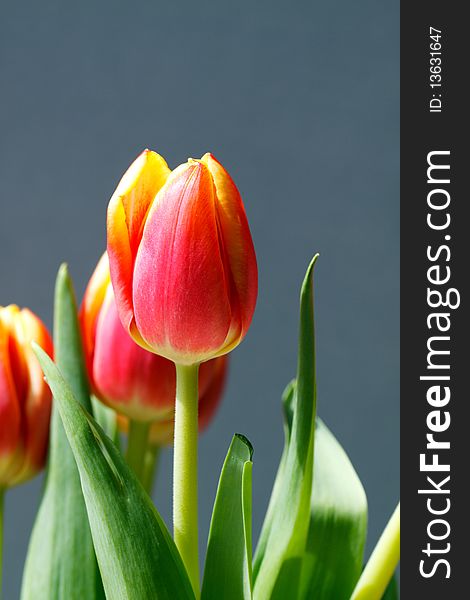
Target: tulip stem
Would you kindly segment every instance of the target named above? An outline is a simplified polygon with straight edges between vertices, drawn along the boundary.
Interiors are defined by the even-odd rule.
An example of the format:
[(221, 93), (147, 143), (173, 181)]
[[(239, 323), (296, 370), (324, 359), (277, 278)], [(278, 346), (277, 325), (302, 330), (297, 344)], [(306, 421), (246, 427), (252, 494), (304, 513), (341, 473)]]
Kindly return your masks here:
[(2, 586), (3, 582), (2, 578), (3, 570), (3, 542), (4, 510), (4, 500), (5, 490), (0, 487), (0, 600), (3, 597), (2, 592)]
[(394, 512), (380, 538), (361, 576), (351, 597), (351, 600), (381, 600), (388, 585), (398, 564), (400, 556), (400, 504), (398, 504)]
[(156, 472), (156, 469), (161, 451), (161, 447), (157, 445), (152, 445), (154, 446), (149, 446), (146, 452), (145, 457), (144, 471), (142, 483), (147, 492), (151, 495), (153, 490)]
[(198, 371), (199, 365), (176, 365), (177, 386), (176, 394), (175, 420), (173, 490), (173, 515), (174, 539), (188, 573), (196, 598), (199, 597), (198, 527), (198, 430)]
[(129, 426), (128, 444), (126, 457), (129, 465), (132, 469), (139, 480), (143, 483), (145, 468), (145, 457), (147, 449), (148, 437), (150, 427), (149, 423), (137, 421), (131, 419)]

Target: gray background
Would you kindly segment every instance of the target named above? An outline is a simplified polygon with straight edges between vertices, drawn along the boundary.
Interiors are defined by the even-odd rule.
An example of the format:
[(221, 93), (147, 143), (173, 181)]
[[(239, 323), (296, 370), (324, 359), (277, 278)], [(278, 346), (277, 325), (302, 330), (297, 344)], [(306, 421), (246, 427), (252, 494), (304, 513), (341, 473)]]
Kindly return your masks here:
[[(0, 304), (28, 305), (50, 325), (54, 278), (60, 261), (69, 261), (79, 297), (105, 243), (105, 208), (124, 169), (145, 146), (161, 151), (172, 167), (209, 149), (228, 167), (243, 195), (259, 260), (260, 290), (256, 315), (246, 341), (233, 353), (230, 380), (222, 407), (200, 444), (200, 496), (201, 546), (205, 543), (219, 469), (233, 431), (244, 432), (254, 444), (254, 536), (258, 535), (283, 442), (279, 396), (295, 371), (299, 284), (310, 257), (317, 249), (322, 255), (316, 271), (316, 295), (319, 411), (348, 451), (367, 490), (370, 506), (369, 550), (399, 498), (399, 368), (398, 357), (399, 327), (398, 280), (399, 244), (399, 125), (398, 79), (399, 5), (385, 0), (294, 2), (205, 2), (81, 2), (1, 3), (0, 14), (1, 107), (0, 118)], [(41, 487), (38, 480), (8, 492), (6, 500), (5, 599), (18, 597), (22, 565)], [(170, 452), (165, 453), (158, 483), (157, 504), (167, 521), (170, 514)]]

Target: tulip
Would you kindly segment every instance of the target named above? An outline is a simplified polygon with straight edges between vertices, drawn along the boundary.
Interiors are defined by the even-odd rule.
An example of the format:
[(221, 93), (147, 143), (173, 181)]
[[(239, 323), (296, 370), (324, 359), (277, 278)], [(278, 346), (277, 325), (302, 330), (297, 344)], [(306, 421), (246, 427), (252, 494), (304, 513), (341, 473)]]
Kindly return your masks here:
[(5, 489), (24, 482), (31, 478), (44, 467), (47, 452), (51, 406), (51, 393), (43, 378), (42, 371), (31, 347), (33, 340), (52, 356), (52, 341), (43, 323), (28, 309), (20, 310), (17, 306), (11, 305), (6, 307), (0, 307), (0, 597), (2, 584), (3, 506)]
[(243, 340), (251, 323), (257, 298), (257, 269), (255, 253), (242, 200), (236, 186), (223, 166), (209, 152), (199, 160), (191, 159), (171, 172), (162, 157), (146, 149), (134, 162), (121, 180), (109, 203), (107, 221), (107, 244), (112, 282), (119, 316), (124, 327), (139, 345), (176, 363), (177, 383), (175, 419), (173, 521), (175, 541), (189, 575), (197, 598), (199, 594), (197, 508), (198, 367), (205, 361), (228, 353)]
[[(89, 378), (95, 396), (122, 415), (134, 422), (152, 423), (148, 440), (153, 447), (170, 444), (173, 438), (176, 383), (175, 365), (167, 359), (150, 352), (137, 345), (123, 327), (119, 319), (110, 278), (107, 255), (103, 254), (91, 278), (85, 293), (80, 313), (80, 318)], [(227, 357), (223, 356), (204, 363), (199, 370), (199, 423), (200, 429), (206, 426), (214, 415), (221, 398), (226, 373)], [(139, 471), (143, 467), (141, 457), (136, 457), (135, 469)], [(120, 419), (119, 423), (127, 423), (127, 419)]]
[(52, 341), (43, 323), (30, 310), (11, 305), (6, 307), (0, 307), (0, 490), (23, 482), (31, 478), (42, 469), (45, 463), (47, 451), (51, 405), (51, 394), (48, 386), (44, 381), (42, 371), (31, 347), (32, 340), (40, 345), (48, 354), (52, 355)]
[(229, 174), (210, 153), (197, 160), (191, 159), (171, 172), (162, 157), (146, 149), (134, 162), (122, 179), (110, 201), (108, 209), (108, 252), (112, 278), (119, 314), (123, 325), (139, 344), (179, 364), (190, 365), (227, 353), (242, 341), (251, 323), (257, 296), (257, 270), (255, 253), (241, 197)]

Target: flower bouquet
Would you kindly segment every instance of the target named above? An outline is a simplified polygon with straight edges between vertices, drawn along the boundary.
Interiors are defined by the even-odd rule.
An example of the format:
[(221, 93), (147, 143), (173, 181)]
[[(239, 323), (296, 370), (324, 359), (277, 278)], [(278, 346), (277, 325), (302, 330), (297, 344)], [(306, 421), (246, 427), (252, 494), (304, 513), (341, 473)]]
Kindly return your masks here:
[[(285, 443), (260, 537), (253, 552), (251, 525), (253, 446), (243, 434), (235, 432), (221, 469), (204, 560), (198, 556), (198, 434), (210, 421), (221, 399), (230, 351), (241, 343), (250, 326), (257, 298), (257, 268), (254, 248), (241, 196), (227, 171), (210, 153), (170, 170), (162, 156), (146, 149), (124, 175), (110, 201), (107, 218), (107, 249), (91, 278), (78, 311), (67, 266), (60, 267), (55, 292), (53, 344), (44, 325), (31, 311), (11, 306), (0, 308), (0, 506), (8, 488), (28, 480), (47, 463), (44, 491), (32, 533), (23, 577), (21, 600), (284, 600), (392, 600), (399, 597), (393, 575), (399, 559), (399, 510), (398, 506), (365, 567), (363, 556), (367, 523), (367, 503), (364, 489), (343, 448), (316, 414), (316, 399), (313, 276), (318, 254), (310, 262), (300, 291), (300, 316), (297, 373), (282, 395)], [(150, 497), (160, 449), (174, 444), (173, 485), (173, 532), (169, 531)]]

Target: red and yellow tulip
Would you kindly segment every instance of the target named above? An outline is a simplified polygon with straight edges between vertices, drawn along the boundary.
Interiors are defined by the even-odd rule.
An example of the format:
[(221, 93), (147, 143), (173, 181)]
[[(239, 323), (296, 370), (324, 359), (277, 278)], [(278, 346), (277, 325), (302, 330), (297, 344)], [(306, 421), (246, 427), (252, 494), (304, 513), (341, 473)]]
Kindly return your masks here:
[(123, 327), (141, 347), (176, 363), (176, 400), (175, 411), (173, 520), (175, 541), (187, 570), (196, 595), (199, 585), (197, 504), (198, 367), (207, 361), (227, 354), (243, 340), (251, 323), (257, 298), (257, 266), (254, 248), (242, 200), (237, 188), (224, 167), (209, 153), (198, 160), (190, 159), (171, 172), (162, 156), (146, 149), (132, 164), (121, 180), (109, 203), (107, 218), (107, 246), (112, 284), (119, 316)]
[(257, 295), (257, 264), (249, 227), (240, 195), (229, 174), (211, 154), (206, 154), (199, 160), (190, 159), (171, 172), (162, 156), (146, 149), (135, 161), (124, 175), (109, 203), (107, 221), (108, 247), (111, 275), (119, 316), (124, 327), (140, 345), (179, 364), (196, 364), (227, 353), (239, 344), (246, 334), (253, 316)]
[(33, 341), (40, 345), (52, 357), (52, 342), (45, 326), (30, 310), (11, 305), (6, 307), (0, 307), (0, 488), (10, 487), (28, 480), (44, 467), (46, 458), (48, 441), (51, 406), (51, 394), (48, 386), (44, 381), (42, 371), (31, 347)]

